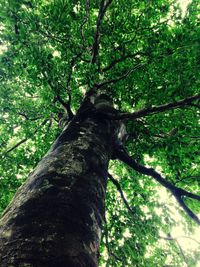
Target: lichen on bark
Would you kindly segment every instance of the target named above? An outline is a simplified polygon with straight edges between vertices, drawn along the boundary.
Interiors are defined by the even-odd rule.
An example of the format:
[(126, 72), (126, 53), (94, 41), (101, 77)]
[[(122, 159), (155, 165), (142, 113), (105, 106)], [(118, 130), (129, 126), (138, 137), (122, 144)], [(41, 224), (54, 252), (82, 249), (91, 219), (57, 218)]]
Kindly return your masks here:
[(2, 267), (12, 266), (66, 266), (70, 267), (77, 266), (94, 267), (98, 266), (98, 253), (102, 226), (105, 214), (104, 205), (108, 164), (113, 152), (118, 125), (94, 113), (87, 113), (93, 115), (81, 116), (80, 112), (62, 132), (49, 151), (30, 175), (25, 184), (20, 188), (12, 202), (5, 212), (0, 224), (1, 229), (0, 246), (0, 259)]

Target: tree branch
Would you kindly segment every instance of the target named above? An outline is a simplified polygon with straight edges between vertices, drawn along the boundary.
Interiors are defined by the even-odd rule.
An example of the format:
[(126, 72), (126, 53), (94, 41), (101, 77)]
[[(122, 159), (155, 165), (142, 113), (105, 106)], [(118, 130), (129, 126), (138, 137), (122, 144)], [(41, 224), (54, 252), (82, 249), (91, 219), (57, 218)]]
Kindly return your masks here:
[(82, 23), (80, 27), (80, 31), (82, 40), (82, 44), (84, 48), (85, 46), (85, 38), (83, 30), (85, 24), (87, 23), (89, 15), (90, 5), (90, 0), (86, 0), (86, 6), (85, 10), (86, 8), (86, 13)]
[(105, 72), (109, 70), (115, 66), (116, 64), (121, 62), (127, 59), (131, 58), (135, 58), (137, 56), (143, 55), (147, 55), (146, 53), (142, 52), (137, 52), (133, 54), (122, 55), (119, 59), (117, 59), (112, 61), (108, 66), (103, 68), (102, 71)]
[(70, 84), (72, 73), (72, 67), (73, 69), (75, 59), (77, 59), (78, 58), (80, 54), (73, 58), (70, 65), (70, 68), (71, 66), (68, 78), (66, 82), (66, 89), (68, 96), (68, 102), (66, 103), (60, 96), (58, 92), (56, 92), (55, 87), (52, 83), (48, 76), (46, 72), (44, 70), (43, 74), (46, 79), (47, 83), (53, 92), (56, 93), (55, 100), (54, 104), (55, 103), (57, 99), (59, 102), (63, 107), (66, 112), (67, 112), (68, 116), (68, 120), (70, 121), (74, 116), (73, 112), (71, 110), (71, 96), (69, 84)]
[(183, 250), (179, 242), (178, 243), (178, 238), (176, 238), (172, 237), (170, 234), (166, 237), (159, 237), (165, 240), (172, 241), (174, 241), (177, 245), (179, 249), (184, 261), (188, 267), (189, 267), (187, 260), (187, 258), (186, 258)]
[[(139, 63), (130, 70), (127, 71), (127, 72), (115, 79), (110, 80), (106, 81), (103, 82), (95, 85), (97, 88), (97, 89), (107, 85), (110, 84), (115, 83), (124, 79), (128, 76), (134, 71), (139, 68), (145, 65), (145, 63)], [(124, 114), (126, 114), (125, 112)]]
[(182, 238), (185, 239), (183, 238), (189, 239), (195, 242), (200, 245), (200, 242), (195, 239), (191, 237), (186, 236), (182, 236), (172, 237), (171, 235), (166, 237), (160, 236), (161, 239), (172, 241), (170, 240), (174, 240)]
[(70, 69), (68, 77), (66, 83), (66, 87), (67, 91), (70, 86), (70, 82), (72, 77), (73, 69), (73, 68), (76, 64), (76, 60), (80, 57), (81, 57), (81, 56), (83, 52), (82, 51), (80, 52), (76, 55), (73, 57), (72, 58), (70, 64)]
[(82, 55), (82, 50), (81, 52), (74, 56), (71, 61), (70, 64), (70, 69), (67, 81), (66, 82), (66, 90), (68, 97), (68, 102), (66, 103), (60, 98), (61, 97), (57, 95), (57, 98), (58, 100), (63, 106), (66, 110), (68, 114), (68, 121), (70, 121), (74, 116), (74, 115), (71, 109), (71, 97), (72, 99), (71, 95), (70, 84), (73, 72), (73, 68), (76, 64), (76, 60)]
[(11, 148), (7, 150), (4, 154), (6, 155), (11, 152), (22, 144), (26, 142), (28, 139), (29, 138), (25, 138), (20, 141), (15, 145)]
[[(177, 52), (177, 50), (185, 47), (179, 47), (177, 48), (169, 51), (165, 51), (157, 57), (156, 57), (150, 53), (139, 51), (135, 53), (131, 54), (127, 54), (126, 56), (124, 52), (121, 57), (118, 59), (114, 60), (107, 66), (102, 69), (103, 72), (105, 72), (109, 70), (116, 65), (116, 64), (121, 62), (127, 59), (136, 58), (136, 56), (144, 56), (149, 58), (149, 60), (153, 60), (154, 61), (158, 59), (162, 59), (167, 57), (165, 56), (170, 56)], [(139, 59), (138, 57), (137, 59)]]
[(18, 112), (18, 114), (25, 118), (27, 120), (34, 121), (42, 118), (42, 116), (41, 115), (37, 117), (33, 118), (30, 118), (27, 114), (22, 112)]
[[(61, 44), (64, 44), (65, 46), (69, 44), (65, 41), (67, 40), (66, 37), (61, 38), (52, 34), (52, 33), (48, 31), (48, 29), (43, 30), (42, 28), (41, 30), (41, 27), (36, 28), (38, 29), (38, 33), (42, 35), (42, 37), (47, 37), (49, 39), (55, 40), (57, 42)], [(41, 38), (42, 40), (45, 38)]]
[[(124, 79), (128, 76), (135, 70), (145, 65), (145, 63), (139, 63), (130, 70), (129, 70), (125, 73), (118, 77), (118, 78), (106, 81), (103, 82), (98, 84), (94, 84), (94, 86), (86, 93), (86, 97), (87, 99), (91, 96), (96, 92), (96, 90), (100, 89), (105, 86), (110, 84), (115, 83)], [(121, 116), (126, 113), (123, 113), (116, 116), (116, 115), (106, 113), (104, 114), (106, 118), (116, 120), (120, 119)], [(132, 113), (127, 113), (129, 114), (131, 114)]]
[(125, 149), (121, 148), (122, 149), (117, 149), (115, 155), (117, 158), (125, 163), (133, 169), (145, 175), (151, 176), (154, 179), (162, 185), (169, 190), (176, 199), (179, 204), (187, 214), (189, 217), (193, 219), (196, 223), (200, 225), (200, 220), (193, 212), (185, 203), (183, 200), (183, 197), (187, 197), (200, 201), (200, 196), (189, 192), (176, 186), (169, 182), (165, 179), (157, 172), (152, 168), (148, 168), (138, 163), (133, 159), (129, 156)]
[[(34, 121), (38, 120), (42, 118), (42, 115), (39, 115), (36, 117), (31, 118), (28, 114), (23, 111), (20, 111), (22, 109), (18, 108), (14, 108), (14, 110), (11, 108), (7, 106), (8, 107), (4, 107), (3, 110), (3, 112), (10, 112), (12, 115), (12, 112), (17, 114), (23, 117), (24, 118), (26, 119), (24, 120)], [(19, 111), (17, 111), (18, 109)]]
[[(5, 152), (1, 154), (1, 156), (6, 155), (11, 152), (22, 144), (26, 142), (29, 138), (24, 138), (11, 148), (9, 149)], [(34, 136), (41, 128), (42, 127), (47, 123), (49, 119), (45, 119), (36, 129), (33, 133)]]
[(200, 94), (196, 94), (196, 95), (180, 100), (176, 102), (173, 102), (165, 104), (159, 106), (146, 108), (136, 111), (132, 113), (123, 113), (115, 115), (108, 115), (109, 118), (115, 120), (130, 119), (134, 119), (143, 117), (158, 113), (166, 111), (177, 108), (182, 108), (186, 106), (190, 106), (194, 100), (200, 100)]
[(96, 31), (95, 33), (93, 46), (92, 51), (92, 58), (91, 63), (94, 64), (96, 63), (97, 58), (99, 51), (100, 34), (100, 29), (103, 19), (103, 18), (108, 7), (111, 4), (112, 0), (107, 0), (107, 2), (104, 1), (106, 0), (102, 0), (100, 4), (100, 6), (97, 20), (96, 27)]
[(69, 94), (69, 99), (67, 103), (63, 101), (61, 97), (60, 98), (60, 94), (59, 96), (57, 93), (56, 98), (61, 104), (66, 111), (68, 115), (68, 121), (70, 121), (74, 116), (73, 111), (72, 113), (70, 102), (71, 104), (71, 94)]
[(105, 246), (106, 246), (109, 257), (112, 257), (117, 260), (123, 262), (123, 260), (116, 255), (114, 255), (116, 254), (112, 252), (109, 245), (108, 235), (109, 231), (108, 233), (107, 221), (105, 217), (105, 225), (104, 229), (105, 239)]
[(109, 178), (116, 187), (118, 191), (119, 192), (122, 199), (126, 207), (130, 213), (134, 213), (134, 212), (130, 206), (129, 205), (126, 199), (119, 183), (112, 175), (108, 173), (108, 176)]
[(187, 260), (187, 259), (181, 246), (178, 241), (179, 240), (173, 240), (176, 242), (182, 256), (184, 261), (188, 267), (189, 267)]

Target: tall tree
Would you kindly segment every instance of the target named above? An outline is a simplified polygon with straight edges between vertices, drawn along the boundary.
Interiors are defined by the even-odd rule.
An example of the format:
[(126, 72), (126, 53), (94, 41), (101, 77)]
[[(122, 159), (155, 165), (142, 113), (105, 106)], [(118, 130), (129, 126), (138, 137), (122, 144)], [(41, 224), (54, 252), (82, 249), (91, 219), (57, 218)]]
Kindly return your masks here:
[[(76, 1), (61, 0), (51, 1), (40, 0), (28, 1), (3, 0), (0, 4), (1, 12), (1, 55), (0, 70), (1, 80), (2, 136), (1, 168), (3, 175), (0, 186), (2, 218), (0, 222), (0, 261), (2, 267), (13, 266), (75, 266), (111, 266), (196, 266), (199, 258), (195, 251), (187, 253), (182, 248), (178, 237), (171, 234), (177, 225), (183, 224), (187, 232), (191, 233), (200, 222), (198, 217), (200, 196), (198, 164), (199, 118), (199, 48), (198, 1), (192, 1), (184, 14), (177, 2), (165, 0), (149, 1), (115, 0)], [(163, 188), (169, 193), (165, 199), (159, 199), (165, 192)], [(177, 220), (173, 213), (182, 215), (182, 219)], [(14, 193), (21, 184), (11, 203), (8, 205)], [(158, 239), (169, 243), (164, 247), (161, 243)], [(26, 178), (33, 167), (36, 169)]]

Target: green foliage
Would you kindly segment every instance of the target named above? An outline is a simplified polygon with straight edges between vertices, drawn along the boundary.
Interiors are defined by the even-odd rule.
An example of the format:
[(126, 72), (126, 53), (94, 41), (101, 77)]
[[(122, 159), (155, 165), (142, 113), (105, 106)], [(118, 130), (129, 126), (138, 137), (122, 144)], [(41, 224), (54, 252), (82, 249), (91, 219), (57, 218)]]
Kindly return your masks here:
[[(0, 31), (0, 97), (1, 111), (0, 126), (1, 132), (0, 141), (1, 147), (0, 208), (1, 213), (8, 204), (17, 188), (22, 184), (28, 174), (47, 151), (60, 131), (58, 124), (58, 114), (63, 111), (56, 97), (58, 94), (67, 102), (66, 84), (70, 76), (71, 107), (74, 112), (78, 109), (86, 91), (95, 83), (115, 79), (132, 70), (126, 78), (107, 86), (107, 91), (112, 97), (116, 107), (122, 111), (131, 112), (139, 109), (176, 101), (199, 92), (200, 76), (199, 71), (200, 60), (200, 30), (198, 26), (199, 3), (193, 0), (183, 18), (177, 2), (164, 0), (148, 1), (127, 0), (113, 1), (109, 7), (101, 25), (99, 54), (96, 65), (91, 64), (91, 53), (93, 44), (100, 1), (56, 0), (17, 0), (2, 0), (0, 4)], [(143, 176), (127, 168), (119, 162), (111, 162), (110, 170), (119, 182), (133, 213), (128, 212), (114, 185), (109, 180), (108, 185), (106, 207), (106, 223), (103, 233), (100, 263), (104, 266), (118, 267), (123, 266), (196, 266), (200, 261), (197, 249), (184, 251), (184, 256), (176, 240), (161, 240), (160, 236), (167, 236), (179, 225), (189, 235), (196, 230), (193, 223), (182, 211), (169, 195), (163, 202), (159, 193), (161, 189), (151, 178)], [(126, 146), (130, 154), (140, 162), (158, 168), (173, 183), (189, 191), (200, 194), (199, 157), (199, 109), (193, 105), (186, 108), (168, 111), (127, 122), (127, 129), (129, 136)], [(197, 215), (200, 211), (198, 203), (188, 199), (187, 203)], [(181, 212), (182, 218), (176, 218)]]

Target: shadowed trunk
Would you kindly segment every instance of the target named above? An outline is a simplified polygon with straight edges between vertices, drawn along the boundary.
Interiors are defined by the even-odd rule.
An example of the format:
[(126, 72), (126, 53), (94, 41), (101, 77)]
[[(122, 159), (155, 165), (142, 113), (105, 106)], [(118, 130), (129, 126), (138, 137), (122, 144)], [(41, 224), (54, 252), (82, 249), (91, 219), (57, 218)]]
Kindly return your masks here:
[(55, 266), (64, 267), (94, 267), (98, 266), (98, 253), (102, 224), (104, 220), (104, 205), (108, 164), (113, 152), (117, 126), (113, 123), (98, 116), (82, 116), (80, 111), (79, 115), (75, 117), (61, 134), (47, 154), (38, 165), (33, 173), (31, 173), (26, 183), (19, 189), (12, 202), (5, 212), (0, 224), (0, 267), (19, 267), (23, 266), (40, 267), (51, 267)]

